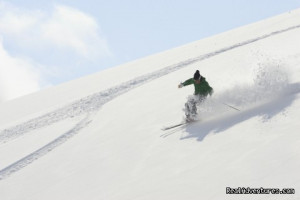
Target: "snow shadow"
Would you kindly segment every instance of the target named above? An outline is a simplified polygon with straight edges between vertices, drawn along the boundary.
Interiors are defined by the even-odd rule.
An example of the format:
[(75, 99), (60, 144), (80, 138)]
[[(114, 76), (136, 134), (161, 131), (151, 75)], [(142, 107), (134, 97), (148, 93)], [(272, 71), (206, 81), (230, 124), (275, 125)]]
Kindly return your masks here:
[[(269, 98), (262, 103), (249, 107), (245, 110), (239, 111), (232, 110), (231, 112), (221, 112), (221, 116), (216, 112), (212, 112), (218, 117), (215, 117), (192, 124), (185, 127), (184, 128), (188, 134), (187, 136), (181, 138), (181, 139), (196, 138), (198, 141), (202, 141), (209, 133), (217, 134), (226, 130), (242, 122), (258, 116), (261, 117), (262, 122), (266, 122), (271, 119), (275, 116), (279, 114), (284, 112), (294, 101), (297, 98), (297, 94), (300, 93), (300, 83), (296, 83), (292, 84), (289, 84), (284, 87), (284, 92), (277, 96), (278, 97)], [(201, 117), (205, 118), (204, 116)]]

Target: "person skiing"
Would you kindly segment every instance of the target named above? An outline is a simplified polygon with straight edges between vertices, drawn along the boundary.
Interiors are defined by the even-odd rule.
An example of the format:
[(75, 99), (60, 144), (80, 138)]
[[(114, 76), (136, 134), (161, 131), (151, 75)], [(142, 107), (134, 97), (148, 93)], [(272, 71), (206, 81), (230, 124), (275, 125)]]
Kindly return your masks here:
[(178, 85), (178, 89), (189, 85), (194, 84), (195, 92), (194, 90), (194, 95), (189, 97), (187, 102), (185, 104), (185, 111), (186, 119), (187, 121), (191, 121), (196, 120), (197, 112), (197, 104), (199, 104), (203, 102), (209, 94), (211, 96), (213, 92), (213, 88), (209, 85), (205, 78), (206, 77), (201, 76), (199, 70), (196, 70), (195, 74), (194, 72), (194, 77), (189, 79)]

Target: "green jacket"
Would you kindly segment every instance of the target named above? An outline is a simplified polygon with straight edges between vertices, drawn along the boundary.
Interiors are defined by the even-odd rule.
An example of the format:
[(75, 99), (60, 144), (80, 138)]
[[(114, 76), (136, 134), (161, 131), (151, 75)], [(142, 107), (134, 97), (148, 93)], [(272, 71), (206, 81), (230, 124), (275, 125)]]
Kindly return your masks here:
[(189, 79), (182, 83), (184, 87), (185, 86), (189, 85), (194, 84), (195, 90), (194, 94), (196, 95), (200, 95), (207, 96), (209, 94), (210, 96), (213, 92), (213, 88), (211, 87), (210, 86), (204, 77), (201, 77), (200, 82), (198, 85), (193, 78)]

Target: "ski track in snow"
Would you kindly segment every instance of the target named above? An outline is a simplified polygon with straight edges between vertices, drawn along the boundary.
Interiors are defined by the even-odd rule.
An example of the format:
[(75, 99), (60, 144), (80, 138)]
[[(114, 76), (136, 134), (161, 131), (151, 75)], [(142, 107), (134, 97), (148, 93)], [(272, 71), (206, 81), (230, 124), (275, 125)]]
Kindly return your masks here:
[(75, 125), (73, 128), (63, 134), (59, 137), (47, 144), (41, 148), (28, 155), (12, 164), (6, 167), (0, 171), (0, 180), (2, 180), (6, 178), (12, 174), (20, 170), (33, 162), (46, 154), (65, 142), (70, 138), (79, 133), (79, 131), (88, 126), (88, 125), (91, 121), (89, 118), (89, 114), (88, 116)]
[[(30, 131), (41, 128), (71, 117), (92, 113), (98, 111), (104, 104), (121, 95), (129, 91), (146, 83), (171, 73), (190, 65), (210, 58), (217, 55), (264, 39), (282, 33), (299, 28), (300, 28), (300, 25), (296, 25), (288, 28), (276, 31), (226, 47), (220, 49), (212, 52), (171, 65), (164, 68), (128, 81), (95, 94), (88, 96), (66, 106), (46, 114), (10, 128), (0, 131), (0, 145), (21, 136)], [(66, 141), (88, 125), (93, 120), (88, 117), (78, 123), (70, 130), (43, 147), (25, 157), (6, 167), (0, 171), (0, 181), (13, 173), (21, 169), (51, 151), (58, 146)]]

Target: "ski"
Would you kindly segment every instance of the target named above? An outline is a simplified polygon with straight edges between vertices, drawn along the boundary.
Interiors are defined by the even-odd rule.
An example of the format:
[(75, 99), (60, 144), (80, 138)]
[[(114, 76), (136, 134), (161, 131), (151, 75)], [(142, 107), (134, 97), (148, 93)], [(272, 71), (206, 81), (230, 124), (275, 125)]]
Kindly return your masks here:
[(181, 122), (181, 123), (169, 126), (163, 127), (162, 130), (164, 131), (169, 130), (173, 128), (179, 127), (188, 123), (189, 122)]
[(177, 124), (169, 126), (167, 126), (162, 128), (163, 131), (169, 130), (174, 128), (179, 127), (193, 123), (200, 121), (201, 120), (195, 120), (191, 121), (187, 121), (181, 122)]

